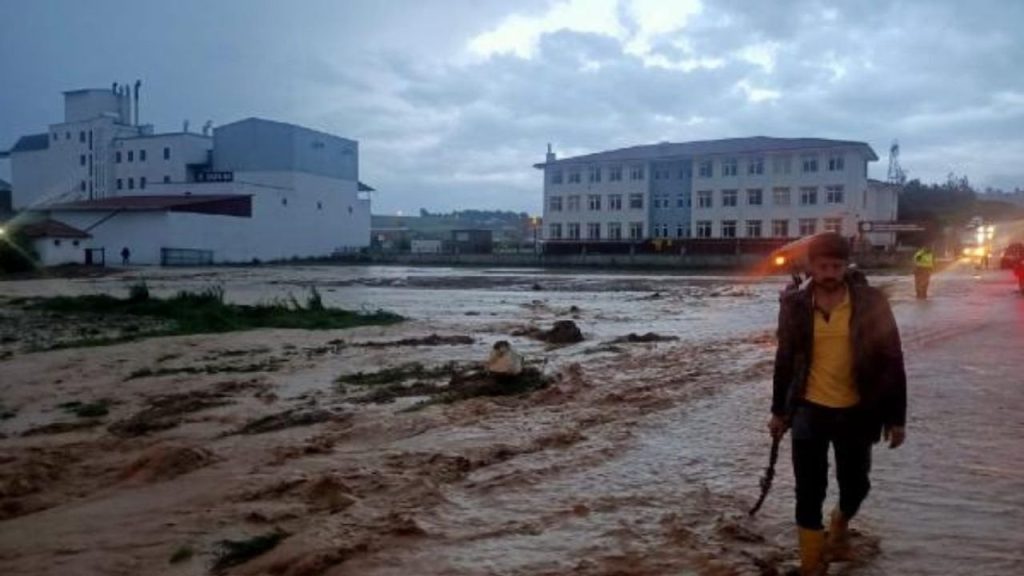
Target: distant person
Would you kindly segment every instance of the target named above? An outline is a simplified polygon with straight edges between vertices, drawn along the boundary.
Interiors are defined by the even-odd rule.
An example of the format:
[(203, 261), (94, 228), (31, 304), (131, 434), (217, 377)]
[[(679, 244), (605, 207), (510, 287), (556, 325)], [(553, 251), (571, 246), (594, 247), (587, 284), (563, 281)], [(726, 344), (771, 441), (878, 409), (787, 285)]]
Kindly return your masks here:
[(920, 248), (914, 255), (914, 272), (916, 296), (919, 299), (926, 299), (931, 277), (934, 270), (934, 255), (930, 247), (926, 245)]
[[(796, 518), (800, 555), (800, 575), (807, 576), (826, 574), (828, 560), (849, 556), (848, 523), (854, 518), (869, 491), (872, 445), (884, 437), (893, 449), (905, 442), (906, 378), (899, 332), (890, 307), (882, 292), (859, 281), (849, 281), (849, 244), (836, 233), (821, 233), (809, 245), (810, 282), (784, 295), (780, 307), (769, 433), (777, 439), (792, 429), (792, 458), (796, 489)], [(824, 530), (822, 506), (827, 492), (830, 445), (834, 451), (836, 478), (839, 489), (838, 506), (831, 512), (828, 534)]]
[(131, 253), (128, 247), (126, 246), (122, 248), (120, 253), (122, 260), (122, 266), (128, 266), (130, 262), (130, 257)]

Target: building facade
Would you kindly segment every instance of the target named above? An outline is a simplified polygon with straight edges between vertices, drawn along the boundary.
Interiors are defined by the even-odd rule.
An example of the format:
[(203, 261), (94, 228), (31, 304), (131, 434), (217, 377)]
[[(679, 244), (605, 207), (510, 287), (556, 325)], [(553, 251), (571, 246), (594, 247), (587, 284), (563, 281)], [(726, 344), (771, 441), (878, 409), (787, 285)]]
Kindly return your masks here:
[(48, 133), (22, 137), (6, 155), (11, 159), (14, 209), (65, 224), (87, 235), (79, 239), (82, 262), (89, 251), (103, 250), (108, 263), (121, 261), (108, 256), (128, 247), (132, 264), (167, 264), (169, 253), (179, 260), (202, 262), (241, 262), (325, 256), (370, 245), (370, 189), (358, 181), (358, 142), (295, 125), (252, 118), (211, 129), (208, 123), (200, 134), (185, 132), (158, 134), (131, 117), (132, 103), (125, 88), (108, 90), (82, 90), (65, 93), (65, 122), (51, 125)]
[[(797, 139), (756, 137), (746, 138), (639, 146), (558, 160), (550, 150), (545, 162), (534, 166), (544, 172), (544, 241), (554, 242), (641, 241), (655, 239), (792, 239), (828, 230), (850, 237), (857, 236), (861, 221), (895, 221), (895, 198), (892, 189), (868, 185), (868, 164), (879, 159), (868, 144), (860, 142), (803, 138)], [(873, 234), (862, 237), (874, 245), (892, 245), (892, 234)]]

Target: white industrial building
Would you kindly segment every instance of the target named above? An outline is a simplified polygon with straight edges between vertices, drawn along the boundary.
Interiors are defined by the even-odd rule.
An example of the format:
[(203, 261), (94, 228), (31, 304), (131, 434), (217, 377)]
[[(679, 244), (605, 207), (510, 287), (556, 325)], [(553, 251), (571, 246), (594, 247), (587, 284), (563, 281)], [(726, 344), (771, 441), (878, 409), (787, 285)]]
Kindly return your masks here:
[[(252, 118), (213, 128), (207, 123), (200, 134), (188, 132), (154, 134), (152, 127), (138, 123), (138, 82), (132, 95), (128, 87), (65, 92), (65, 121), (51, 125), (47, 133), (22, 137), (5, 155), (10, 158), (14, 209), (21, 211), (20, 222), (38, 224), (32, 229), (39, 257), (48, 265), (70, 262), (120, 263), (122, 249), (129, 248), (131, 264), (179, 264), (262, 261), (321, 256), (367, 247), (370, 239), (370, 188), (358, 182), (358, 142), (294, 125)], [(74, 236), (74, 251), (67, 248), (70, 230), (82, 233)], [(47, 237), (48, 232), (61, 233), (64, 237)]]
[[(562, 159), (558, 159), (549, 149), (546, 161), (534, 166), (544, 171), (544, 239), (548, 242), (609, 242), (657, 239), (720, 239), (797, 238), (829, 229), (850, 237), (857, 236), (862, 222), (895, 222), (897, 199), (894, 187), (868, 184), (868, 163), (879, 159), (868, 143), (808, 138), (752, 137), (694, 142), (645, 145)], [(876, 246), (892, 245), (895, 239), (892, 233), (877, 233), (861, 236)]]

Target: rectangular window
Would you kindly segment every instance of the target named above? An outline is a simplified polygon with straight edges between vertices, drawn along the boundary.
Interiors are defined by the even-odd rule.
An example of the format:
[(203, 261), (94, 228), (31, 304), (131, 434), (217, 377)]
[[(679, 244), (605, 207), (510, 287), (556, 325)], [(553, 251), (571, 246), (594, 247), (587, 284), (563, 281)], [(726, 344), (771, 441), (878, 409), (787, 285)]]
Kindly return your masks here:
[(643, 194), (630, 194), (629, 199), (629, 209), (643, 209)]
[(711, 221), (705, 221), (697, 221), (697, 238), (710, 238), (712, 234), (712, 225)]
[(772, 233), (773, 237), (778, 238), (789, 238), (789, 220), (772, 220)]
[(721, 222), (721, 238), (737, 238), (737, 222), (734, 220), (725, 220)]
[(568, 198), (568, 202), (567, 211), (572, 212), (578, 212), (580, 209), (580, 195), (569, 195)]
[(602, 180), (600, 167), (591, 167), (589, 170), (589, 182), (594, 183), (598, 183)]
[(761, 238), (762, 234), (762, 220), (746, 220), (746, 238)]
[(170, 183), (171, 180), (169, 175), (165, 175), (164, 177), (163, 175), (163, 182), (166, 183)]
[(128, 181), (128, 189), (130, 190), (134, 189), (135, 185), (135, 183), (134, 178), (129, 178)]
[(122, 161), (122, 153), (118, 150), (115, 154), (115, 162), (117, 163), (121, 163)]
[(659, 238), (668, 238), (669, 234), (669, 228), (667, 224), (663, 224), (659, 225), (655, 225), (653, 228), (653, 233), (654, 237)]
[(722, 207), (736, 207), (737, 205), (738, 191), (733, 189), (734, 190), (722, 190)]
[(622, 181), (622, 166), (614, 166), (609, 168), (609, 181), (617, 182), (618, 181)]
[(81, 143), (85, 143), (86, 141), (86, 136), (84, 131), (80, 131), (79, 136), (79, 142)]
[(840, 154), (834, 154), (829, 156), (828, 163), (828, 170), (831, 172), (839, 172), (844, 171), (844, 157)]
[(139, 182), (139, 187), (140, 189), (144, 189), (146, 188), (146, 184), (147, 182), (146, 177), (140, 177)]
[(589, 210), (594, 211), (601, 211), (601, 195), (588, 195), (588, 204)]
[(826, 192), (826, 204), (845, 204), (844, 191), (843, 186), (828, 186), (825, 188)]
[(170, 148), (168, 147), (164, 147), (163, 150), (163, 159), (165, 160), (169, 160), (170, 158)]
[(736, 158), (728, 158), (722, 161), (722, 176), (736, 176), (738, 172), (737, 167), (738, 163)]
[(146, 150), (142, 149), (143, 150), (139, 150), (139, 161), (141, 162), (145, 162), (146, 160)]
[(708, 190), (697, 191), (698, 199), (698, 208), (704, 209), (708, 209), (713, 207), (712, 191)]
[(619, 194), (613, 194), (609, 196), (609, 200), (608, 202), (609, 206), (609, 210), (614, 211), (618, 211), (622, 210), (622, 196)]
[(644, 172), (644, 167), (639, 165), (630, 167), (630, 172), (631, 180), (636, 181), (641, 181), (645, 179)]
[(614, 240), (622, 240), (622, 230), (621, 223), (617, 222), (613, 222), (607, 224), (608, 230), (608, 235), (609, 239)]
[(83, 153), (81, 156), (80, 154), (80, 166), (85, 166), (86, 164), (86, 157)]
[(800, 205), (804, 206), (817, 205), (817, 187), (800, 187)]
[(558, 240), (562, 238), (562, 225), (559, 223), (553, 223), (549, 225), (549, 239)]
[(773, 172), (776, 174), (791, 174), (791, 157), (788, 155), (778, 155), (773, 157)]
[(563, 183), (563, 174), (561, 170), (556, 169), (552, 169), (550, 173), (550, 177), (549, 179), (550, 183), (554, 185), (558, 185)]
[(684, 238), (688, 236), (688, 227), (683, 224), (676, 224), (676, 238)]
[(127, 162), (131, 163), (132, 161), (133, 163), (134, 155), (134, 151), (129, 150), (127, 153)]
[(776, 206), (787, 206), (791, 205), (790, 190), (788, 187), (777, 187), (773, 189), (773, 204)]
[(761, 206), (763, 203), (763, 195), (761, 189), (747, 189), (747, 204), (751, 206)]
[(88, 135), (88, 148), (90, 151), (93, 150), (93, 134), (92, 130), (89, 130)]
[(764, 172), (764, 157), (753, 157), (749, 159), (748, 166), (748, 175), (762, 175)]
[(827, 232), (834, 232), (842, 235), (842, 218), (825, 218), (824, 221), (824, 230)]
[(635, 240), (639, 240), (643, 238), (643, 222), (631, 222), (630, 225), (630, 239)]
[(679, 194), (676, 198), (676, 208), (685, 208), (687, 204), (687, 196), (683, 194)]
[(573, 240), (580, 240), (580, 223), (567, 223), (568, 231), (568, 239)]
[(581, 183), (581, 174), (579, 169), (571, 169), (568, 174), (568, 183)]
[(818, 170), (818, 158), (816, 154), (802, 155), (802, 171), (805, 173), (816, 173)]
[(549, 199), (549, 211), (554, 212), (561, 212), (563, 207), (562, 197), (558, 196), (550, 196)]
[(801, 237), (806, 236), (814, 235), (816, 232), (816, 219), (811, 218), (809, 219), (799, 219), (799, 232)]
[(80, 180), (80, 191), (85, 192), (86, 190), (86, 183), (83, 179), (81, 182)]
[(601, 236), (600, 231), (601, 226), (600, 223), (587, 223), (587, 240), (599, 240)]
[(121, 178), (117, 178), (116, 181), (116, 189), (118, 190), (122, 190), (123, 188), (123, 181)]
[(713, 174), (712, 173), (712, 161), (708, 160), (700, 161), (698, 168), (698, 174), (700, 178), (711, 178)]

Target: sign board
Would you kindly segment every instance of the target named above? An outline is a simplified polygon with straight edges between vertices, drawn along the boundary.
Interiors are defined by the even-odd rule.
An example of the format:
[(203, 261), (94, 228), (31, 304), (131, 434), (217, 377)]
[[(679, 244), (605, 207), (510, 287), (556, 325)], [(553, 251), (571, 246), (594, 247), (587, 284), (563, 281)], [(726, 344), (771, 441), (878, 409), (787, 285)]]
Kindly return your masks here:
[(196, 173), (196, 181), (199, 182), (209, 183), (220, 182), (233, 182), (233, 172), (229, 171), (204, 171)]
[(859, 230), (864, 233), (880, 233), (903, 232), (922, 232), (927, 229), (920, 224), (910, 223), (903, 223), (880, 221), (863, 221), (859, 223)]

